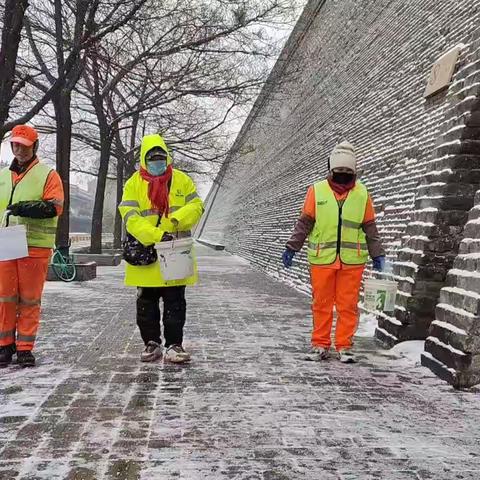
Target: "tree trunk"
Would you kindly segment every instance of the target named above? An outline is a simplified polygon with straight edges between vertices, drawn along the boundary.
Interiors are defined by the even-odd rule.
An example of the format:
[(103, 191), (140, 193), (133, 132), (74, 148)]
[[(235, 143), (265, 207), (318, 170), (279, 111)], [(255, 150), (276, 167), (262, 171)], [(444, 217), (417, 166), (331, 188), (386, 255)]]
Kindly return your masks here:
[(65, 197), (64, 210), (59, 219), (56, 242), (58, 246), (66, 246), (69, 244), (70, 230), (70, 163), (71, 147), (72, 121), (70, 108), (71, 106), (71, 98), (69, 90), (61, 90), (59, 94), (53, 98), (53, 102), (56, 119), (56, 168), (62, 180)]
[(103, 215), (107, 177), (108, 175), (109, 162), (111, 154), (112, 138), (112, 130), (106, 125), (100, 125), (100, 137), (102, 141), (96, 190), (92, 221), (90, 253), (101, 254), (102, 252)]
[[(116, 195), (117, 201), (117, 205), (119, 205), (121, 201), (123, 195), (124, 177), (124, 164), (123, 159), (117, 159), (117, 177), (116, 184), (117, 188)], [(117, 249), (121, 249), (122, 233), (122, 219), (117, 207), (116, 211), (114, 231), (114, 239), (113, 248)]]
[(8, 119), (10, 104), (12, 97), (18, 51), (25, 12), (28, 7), (28, 0), (6, 0), (4, 8), (3, 28), (0, 49), (0, 79), (0, 142), (6, 133), (2, 128)]

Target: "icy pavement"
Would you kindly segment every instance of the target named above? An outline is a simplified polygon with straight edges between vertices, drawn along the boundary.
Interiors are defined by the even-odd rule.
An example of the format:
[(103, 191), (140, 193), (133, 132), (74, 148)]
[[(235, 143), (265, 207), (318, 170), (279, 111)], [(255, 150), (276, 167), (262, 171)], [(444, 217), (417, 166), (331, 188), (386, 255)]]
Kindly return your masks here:
[(44, 300), (44, 319), (37, 348), (38, 368), (23, 371), (14, 366), (0, 370), (0, 479), (91, 480), (95, 479), (192, 480), (230, 480), (428, 479), (443, 480), (480, 478), (480, 416), (478, 391), (456, 392), (419, 365), (418, 342), (396, 347), (393, 352), (377, 351), (371, 338), (373, 319), (364, 318), (357, 344), (363, 358), (358, 366), (344, 365), (333, 359), (322, 364), (305, 362), (300, 358), (308, 343), (310, 325), (309, 298), (251, 269), (245, 261), (200, 247), (201, 285), (188, 290), (188, 323), (186, 329), (186, 346), (195, 356), (191, 365), (141, 364), (137, 359), (142, 348), (134, 319), (135, 291), (122, 287), (122, 267), (100, 269), (98, 280), (82, 284), (48, 283)]

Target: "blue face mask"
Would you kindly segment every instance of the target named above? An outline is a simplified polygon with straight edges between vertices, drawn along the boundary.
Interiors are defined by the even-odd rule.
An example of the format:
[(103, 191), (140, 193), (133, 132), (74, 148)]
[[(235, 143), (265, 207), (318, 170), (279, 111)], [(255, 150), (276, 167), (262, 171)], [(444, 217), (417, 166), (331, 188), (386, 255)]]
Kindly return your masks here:
[(165, 160), (158, 160), (153, 161), (149, 161), (147, 164), (147, 169), (150, 174), (154, 176), (159, 176), (163, 175), (166, 171), (167, 167), (167, 161)]

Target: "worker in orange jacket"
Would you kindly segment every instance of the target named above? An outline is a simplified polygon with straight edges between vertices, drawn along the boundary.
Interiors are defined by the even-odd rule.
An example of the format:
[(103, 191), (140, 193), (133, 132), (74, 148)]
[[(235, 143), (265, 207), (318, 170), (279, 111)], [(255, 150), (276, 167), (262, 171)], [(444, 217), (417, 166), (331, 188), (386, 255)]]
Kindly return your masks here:
[(356, 360), (352, 350), (353, 340), (358, 324), (358, 303), (362, 277), (369, 255), (373, 260), (374, 270), (383, 271), (385, 264), (385, 253), (376, 227), (374, 206), (366, 187), (356, 179), (356, 156), (353, 146), (347, 142), (342, 142), (334, 148), (329, 160), (329, 175), (327, 179), (311, 186), (308, 190), (301, 215), (297, 222), (283, 254), (284, 267), (291, 267), (295, 253), (301, 249), (308, 237), (308, 257), (310, 268), (313, 299), (312, 305), (313, 319), (312, 346), (305, 359), (315, 361), (329, 358), (334, 305), (337, 313), (335, 345), (340, 361), (353, 364)]
[(32, 353), (39, 325), (41, 298), (47, 274), (49, 261), (55, 241), (57, 223), (63, 209), (64, 196), (62, 182), (57, 172), (40, 161), (37, 156), (38, 142), (38, 132), (28, 125), (19, 125), (12, 129), (10, 141), (14, 159), (10, 167), (0, 170), (0, 219), (8, 212), (8, 225), (25, 225), (27, 233), (28, 256), (17, 260), (0, 261), (0, 367), (4, 367), (11, 363), (13, 355), (17, 354), (17, 363), (23, 367), (35, 366), (35, 358)]

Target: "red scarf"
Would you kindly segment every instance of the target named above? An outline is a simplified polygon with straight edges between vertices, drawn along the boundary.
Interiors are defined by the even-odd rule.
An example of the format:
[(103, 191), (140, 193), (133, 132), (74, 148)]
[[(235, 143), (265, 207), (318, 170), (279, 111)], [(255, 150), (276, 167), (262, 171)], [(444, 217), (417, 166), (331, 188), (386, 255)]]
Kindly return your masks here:
[(352, 181), (347, 184), (341, 184), (335, 183), (330, 175), (327, 178), (329, 185), (333, 191), (341, 195), (343, 195), (351, 190), (355, 187), (356, 183), (356, 176), (354, 177)]
[(149, 183), (148, 196), (154, 208), (159, 211), (160, 215), (164, 214), (168, 219), (169, 205), (169, 183), (172, 177), (173, 171), (172, 165), (169, 165), (163, 175), (159, 176), (152, 176), (147, 170), (142, 167), (140, 169), (140, 174), (143, 179)]

